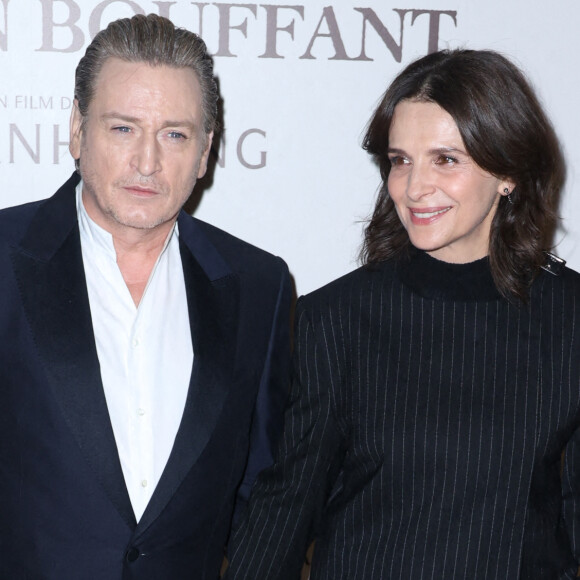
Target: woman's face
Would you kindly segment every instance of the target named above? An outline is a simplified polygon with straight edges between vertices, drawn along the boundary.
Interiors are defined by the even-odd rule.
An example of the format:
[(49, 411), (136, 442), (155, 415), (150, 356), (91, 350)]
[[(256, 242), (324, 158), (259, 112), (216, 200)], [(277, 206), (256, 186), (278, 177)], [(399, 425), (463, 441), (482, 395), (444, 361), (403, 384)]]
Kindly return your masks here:
[(389, 134), (389, 156), (391, 168), (388, 180), (388, 191), (396, 207), (398, 215), (415, 247), (426, 251), (435, 258), (448, 262), (466, 263), (488, 255), (490, 227), (501, 195), (505, 195), (504, 189), (513, 190), (513, 182), (501, 180), (481, 169), (467, 153), (456, 123), (450, 115), (437, 104), (429, 102), (402, 101), (396, 106)]

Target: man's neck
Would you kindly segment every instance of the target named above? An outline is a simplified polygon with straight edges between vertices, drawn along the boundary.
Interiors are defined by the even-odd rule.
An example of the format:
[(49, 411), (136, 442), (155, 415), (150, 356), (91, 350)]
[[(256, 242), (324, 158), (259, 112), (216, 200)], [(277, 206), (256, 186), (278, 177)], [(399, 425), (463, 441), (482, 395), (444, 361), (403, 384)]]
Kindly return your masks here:
[(149, 230), (124, 231), (123, 235), (117, 236), (113, 233), (113, 243), (117, 258), (117, 264), (136, 306), (138, 307), (154, 267), (165, 246), (168, 236), (172, 230), (173, 222), (166, 227)]
[(138, 306), (142, 298), (152, 272), (160, 255), (164, 249), (175, 226), (178, 216), (153, 228), (144, 228), (130, 227), (113, 219), (106, 220), (101, 213), (97, 212), (90, 201), (84, 194), (84, 186), (82, 180), (77, 186), (77, 202), (79, 209), (88, 219), (87, 223), (90, 230), (92, 224), (109, 235), (115, 252), (117, 265), (128, 288), (135, 305)]

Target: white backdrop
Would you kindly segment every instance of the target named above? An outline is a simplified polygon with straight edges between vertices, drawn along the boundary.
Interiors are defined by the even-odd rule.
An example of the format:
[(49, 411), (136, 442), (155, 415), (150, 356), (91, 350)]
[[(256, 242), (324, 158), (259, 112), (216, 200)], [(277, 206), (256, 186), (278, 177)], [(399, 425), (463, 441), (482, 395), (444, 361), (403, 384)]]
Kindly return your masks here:
[(549, 113), (563, 144), (569, 167), (556, 252), (580, 271), (580, 205), (578, 175), (580, 160), (579, 68), (580, 50), (580, 2), (576, 0), (488, 0), (479, 3), (472, 0), (300, 0), (302, 5), (272, 0), (265, 3), (125, 0), (0, 0), (0, 172), (2, 177), (0, 208), (50, 196), (74, 169), (66, 146), (75, 67), (94, 33), (115, 18), (153, 12), (168, 16), (178, 25), (202, 34), (213, 54), (223, 102), (224, 132), (213, 173), (204, 185), (195, 215), (286, 259), (295, 278), (298, 295), (307, 292), (355, 268), (361, 240), (362, 222), (371, 210), (379, 181), (378, 171), (360, 145), (366, 123), (386, 86), (403, 66), (437, 47), (493, 48), (512, 58), (530, 77)]

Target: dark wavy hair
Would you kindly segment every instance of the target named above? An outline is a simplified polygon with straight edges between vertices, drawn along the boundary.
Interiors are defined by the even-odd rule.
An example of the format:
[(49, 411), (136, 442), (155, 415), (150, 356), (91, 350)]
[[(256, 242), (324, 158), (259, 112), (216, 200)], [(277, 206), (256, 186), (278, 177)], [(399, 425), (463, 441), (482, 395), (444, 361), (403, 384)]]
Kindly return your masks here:
[(203, 122), (205, 136), (209, 135), (216, 127), (218, 94), (217, 84), (213, 74), (213, 62), (202, 39), (192, 31), (175, 27), (170, 20), (154, 14), (144, 15), (139, 14), (129, 18), (125, 18), (114, 21), (96, 35), (76, 67), (74, 95), (83, 120), (86, 119), (90, 103), (94, 96), (99, 74), (105, 62), (112, 57), (118, 58), (128, 62), (143, 62), (155, 66), (168, 66), (176, 68), (191, 68), (197, 76), (201, 88)]
[(565, 164), (559, 143), (551, 124), (524, 74), (505, 57), (495, 52), (458, 49), (439, 51), (414, 61), (399, 74), (388, 88), (370, 121), (363, 142), (363, 148), (373, 155), (379, 166), (382, 182), (372, 216), (365, 229), (364, 242), (360, 257), (364, 265), (408, 254), (411, 243), (387, 190), (390, 164), (387, 153), (389, 146), (389, 132), (395, 108), (403, 99), (436, 103), (451, 115), (457, 126), (467, 151), (478, 166), (496, 177), (513, 181), (516, 187), (511, 194), (512, 204), (502, 195), (491, 226), (489, 254), (490, 269), (496, 286), (503, 296), (526, 302), (530, 285), (545, 261), (544, 251), (550, 247), (557, 222), (557, 209), (560, 193), (565, 180)]

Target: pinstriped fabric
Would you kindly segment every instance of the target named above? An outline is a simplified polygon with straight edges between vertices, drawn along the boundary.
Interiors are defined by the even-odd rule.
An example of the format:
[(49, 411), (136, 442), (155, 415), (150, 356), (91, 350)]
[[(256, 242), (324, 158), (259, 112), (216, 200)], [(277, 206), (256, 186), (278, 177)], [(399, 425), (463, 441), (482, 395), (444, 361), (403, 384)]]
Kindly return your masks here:
[[(535, 281), (529, 306), (515, 306), (494, 295), (456, 296), (423, 294), (407, 283), (396, 266), (387, 262), (375, 270), (360, 269), (300, 300), (297, 309), (295, 372), (284, 437), (276, 465), (262, 473), (253, 493), (247, 520), (232, 539), (228, 578), (260, 580), (298, 579), (306, 546), (316, 536), (311, 576), (312, 580), (514, 578), (538, 579), (573, 578), (580, 559), (580, 332), (577, 316), (580, 297), (580, 276), (568, 270), (559, 278), (544, 273)], [(565, 470), (560, 478), (560, 456), (567, 444)]]

